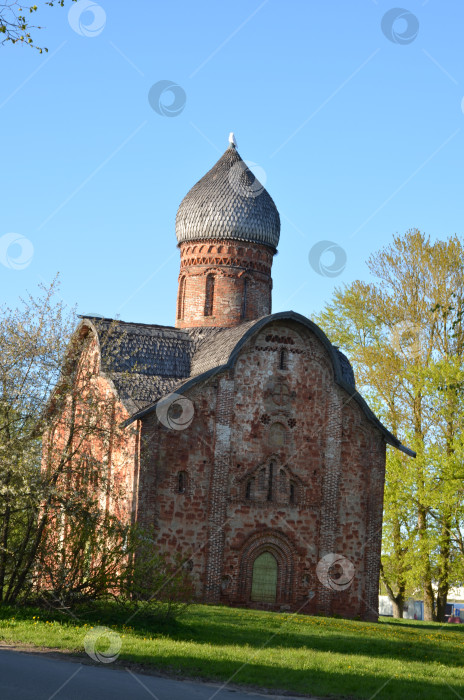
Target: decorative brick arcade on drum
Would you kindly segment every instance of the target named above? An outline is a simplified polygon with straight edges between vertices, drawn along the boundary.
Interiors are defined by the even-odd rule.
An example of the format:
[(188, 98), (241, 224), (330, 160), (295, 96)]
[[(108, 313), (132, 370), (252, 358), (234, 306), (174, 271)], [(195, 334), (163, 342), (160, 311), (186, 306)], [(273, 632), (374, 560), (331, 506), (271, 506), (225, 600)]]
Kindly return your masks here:
[(124, 457), (110, 453), (127, 489), (127, 511), (134, 522), (154, 530), (157, 546), (184, 559), (199, 600), (232, 605), (377, 619), (377, 609), (386, 444), (412, 454), (380, 423), (356, 389), (351, 364), (312, 321), (292, 311), (271, 314), (272, 263), (280, 237), (280, 218), (273, 200), (242, 161), (232, 140), (224, 155), (184, 198), (177, 213), (176, 232), (181, 260), (177, 301), (172, 299), (175, 327), (131, 323), (84, 316), (77, 334), (93, 336), (98, 359), (95, 371), (114, 395), (128, 435)]

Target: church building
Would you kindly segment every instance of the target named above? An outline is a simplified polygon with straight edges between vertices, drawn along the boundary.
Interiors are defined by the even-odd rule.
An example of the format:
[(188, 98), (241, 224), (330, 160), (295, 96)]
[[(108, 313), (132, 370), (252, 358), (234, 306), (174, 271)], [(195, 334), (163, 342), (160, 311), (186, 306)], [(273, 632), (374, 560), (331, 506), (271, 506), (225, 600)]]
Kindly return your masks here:
[(274, 201), (241, 159), (232, 136), (228, 148), (214, 166), (189, 191), (177, 209), (176, 236), (181, 258), (174, 327), (83, 316), (77, 334), (94, 342), (98, 379), (113, 396), (127, 436), (123, 452), (110, 448), (107, 464), (127, 490), (125, 517), (154, 532), (157, 548), (183, 557), (200, 602), (377, 620), (386, 445), (415, 455), (381, 424), (357, 390), (350, 362), (312, 320), (292, 311), (271, 313), (272, 265), (280, 237), (280, 217)]

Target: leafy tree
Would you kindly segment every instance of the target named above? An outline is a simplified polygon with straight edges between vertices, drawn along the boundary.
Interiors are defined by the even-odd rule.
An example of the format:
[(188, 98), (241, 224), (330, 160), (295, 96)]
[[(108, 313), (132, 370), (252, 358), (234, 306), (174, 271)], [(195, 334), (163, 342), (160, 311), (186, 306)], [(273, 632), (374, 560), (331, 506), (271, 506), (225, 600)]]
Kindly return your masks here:
[(354, 363), (359, 385), (385, 424), (418, 454), (414, 461), (399, 453), (388, 452), (385, 498), (382, 580), (394, 605), (395, 613), (401, 616), (404, 597), (422, 591), (425, 619), (443, 619), (449, 588), (460, 578), (457, 556), (463, 520), (462, 477), (462, 431), (464, 419), (462, 310), (464, 301), (464, 250), (457, 236), (435, 243), (414, 228), (402, 236), (395, 236), (392, 244), (372, 256), (366, 263), (376, 282), (368, 283), (357, 281), (345, 288), (336, 290), (333, 300), (316, 319), (334, 342), (345, 347)]
[(29, 295), (16, 310), (5, 307), (0, 308), (0, 600), (14, 602), (28, 577), (41, 539), (39, 509), (45, 486), (41, 470), (41, 434), (45, 424), (44, 408), (53, 387), (60, 375), (62, 361), (74, 321), (73, 316), (66, 317), (62, 303), (53, 301), (57, 286), (56, 279), (49, 289), (42, 286), (39, 298)]
[[(132, 525), (125, 483), (114, 473), (113, 454), (123, 461), (134, 428), (122, 428), (123, 417), (114, 392), (100, 374), (100, 355), (96, 339), (86, 324), (75, 329), (75, 314), (56, 299), (58, 283), (56, 279), (49, 288), (42, 287), (38, 296), (29, 295), (16, 309), (0, 308), (0, 603), (12, 604), (22, 599), (38, 596), (49, 604), (68, 606), (80, 601), (113, 595), (132, 608), (145, 603), (155, 593), (158, 601), (149, 603), (151, 612), (161, 606), (164, 615), (178, 613), (188, 596), (185, 572), (180, 565), (158, 554), (152, 540)], [(123, 338), (110, 327), (105, 336), (105, 357), (118, 351)]]

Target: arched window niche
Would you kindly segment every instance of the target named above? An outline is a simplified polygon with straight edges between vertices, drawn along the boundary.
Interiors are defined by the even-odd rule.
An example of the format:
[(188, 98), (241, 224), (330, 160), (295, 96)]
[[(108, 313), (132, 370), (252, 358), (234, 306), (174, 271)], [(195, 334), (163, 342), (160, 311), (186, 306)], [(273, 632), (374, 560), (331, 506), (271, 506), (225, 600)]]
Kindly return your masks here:
[(290, 483), (289, 494), (289, 501), (292, 505), (296, 504), (297, 498), (296, 494), (297, 492), (296, 486), (295, 482), (291, 481)]
[(247, 500), (251, 500), (253, 498), (254, 494), (254, 482), (255, 480), (256, 479), (252, 478), (247, 481), (246, 486), (246, 491), (245, 496)]
[(180, 471), (177, 475), (177, 482), (176, 487), (177, 493), (181, 493), (182, 494), (186, 492), (187, 488), (187, 473), (184, 471)]
[(279, 369), (282, 370), (287, 370), (288, 368), (288, 351), (286, 348), (282, 348), (279, 353)]
[(249, 278), (245, 277), (243, 285), (243, 290), (241, 310), (241, 318), (242, 320), (246, 319), (248, 310), (249, 282)]
[(271, 461), (269, 464), (268, 471), (268, 481), (267, 494), (267, 498), (268, 502), (273, 500), (274, 492), (274, 462)]
[(259, 555), (255, 560), (253, 564), (252, 576), (251, 599), (253, 602), (276, 603), (278, 572), (278, 564), (276, 559), (271, 553), (266, 551)]
[(270, 426), (269, 433), (269, 438), (270, 444), (274, 447), (283, 447), (286, 442), (287, 431), (285, 426), (279, 422), (275, 422)]
[(185, 295), (185, 288), (186, 280), (184, 275), (179, 282), (178, 302), (177, 309), (177, 319), (183, 319), (184, 315)]
[(215, 276), (212, 274), (208, 274), (206, 277), (205, 296), (204, 317), (213, 316), (214, 301), (215, 287)]

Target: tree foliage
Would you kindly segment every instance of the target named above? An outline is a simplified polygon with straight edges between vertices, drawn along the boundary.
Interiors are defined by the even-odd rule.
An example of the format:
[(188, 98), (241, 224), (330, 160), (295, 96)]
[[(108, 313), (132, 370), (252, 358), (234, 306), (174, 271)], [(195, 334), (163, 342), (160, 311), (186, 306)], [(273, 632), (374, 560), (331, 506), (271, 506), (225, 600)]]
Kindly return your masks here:
[[(35, 4), (31, 5), (22, 3), (17, 0), (4, 0), (0, 2), (0, 40), (2, 44), (9, 42), (13, 44), (17, 43), (29, 46), (37, 49), (39, 53), (48, 52), (47, 48), (36, 45), (31, 32), (42, 29), (42, 27), (33, 23), (33, 18), (40, 7)], [(49, 0), (43, 4), (52, 7), (55, 5), (64, 6), (66, 0)], [(75, 3), (78, 0), (70, 0)]]
[[(56, 300), (57, 280), (48, 289), (42, 286), (38, 296), (28, 295), (16, 309), (0, 308), (0, 603), (12, 604), (22, 599), (38, 597), (50, 604), (65, 607), (84, 600), (113, 596), (132, 609), (152, 598), (150, 611), (160, 606), (166, 614), (178, 613), (191, 593), (182, 564), (159, 554), (153, 541), (132, 523), (126, 482), (113, 467), (112, 454), (130, 459), (131, 428), (124, 428), (116, 397), (112, 389), (100, 376), (100, 352), (94, 336), (86, 324), (76, 327), (75, 313)], [(106, 334), (106, 353), (118, 353), (122, 338), (109, 329)]]
[(443, 619), (449, 588), (463, 580), (462, 551), (464, 512), (463, 484), (464, 364), (463, 352), (464, 340), (462, 317), (464, 305), (464, 249), (457, 236), (432, 243), (429, 238), (414, 228), (402, 236), (395, 236), (392, 244), (373, 255), (368, 261), (368, 268), (375, 281), (369, 283), (357, 281), (342, 289), (337, 289), (332, 302), (326, 306), (317, 321), (332, 340), (346, 349), (354, 364), (359, 387), (388, 428), (418, 453), (415, 461), (393, 450), (388, 451), (385, 498), (382, 579), (398, 615), (402, 615), (402, 607), (406, 596), (420, 592), (423, 597), (426, 619)]
[(74, 321), (73, 313), (66, 317), (62, 303), (53, 301), (57, 285), (56, 280), (48, 290), (42, 286), (38, 298), (28, 295), (17, 309), (2, 307), (0, 311), (0, 601), (16, 600), (29, 577), (41, 538), (39, 532), (41, 518), (39, 513), (41, 502), (46, 496), (47, 483), (41, 472), (41, 435), (47, 422), (44, 411), (49, 396), (61, 373), (61, 366)]

